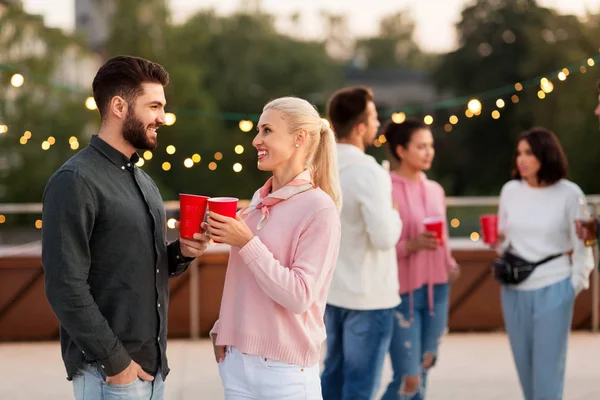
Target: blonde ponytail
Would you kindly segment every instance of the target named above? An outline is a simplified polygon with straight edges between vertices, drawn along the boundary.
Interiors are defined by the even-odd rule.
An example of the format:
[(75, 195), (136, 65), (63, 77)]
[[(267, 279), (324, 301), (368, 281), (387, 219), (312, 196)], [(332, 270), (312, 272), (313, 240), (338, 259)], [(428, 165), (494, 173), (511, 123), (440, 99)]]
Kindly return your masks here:
[(315, 152), (312, 162), (312, 172), (315, 185), (319, 187), (331, 197), (335, 203), (338, 210), (341, 210), (342, 203), (338, 169), (337, 168), (337, 152), (335, 135), (329, 125), (323, 121), (321, 126), (320, 135), (320, 140)]
[(316, 108), (307, 101), (296, 97), (284, 97), (273, 100), (264, 106), (263, 111), (271, 109), (281, 111), (288, 125), (290, 132), (294, 133), (301, 129), (305, 129), (308, 134), (308, 141), (307, 158), (305, 167), (310, 168), (314, 184), (330, 196), (340, 211), (342, 203), (337, 164), (337, 155), (335, 135), (326, 122), (322, 120)]

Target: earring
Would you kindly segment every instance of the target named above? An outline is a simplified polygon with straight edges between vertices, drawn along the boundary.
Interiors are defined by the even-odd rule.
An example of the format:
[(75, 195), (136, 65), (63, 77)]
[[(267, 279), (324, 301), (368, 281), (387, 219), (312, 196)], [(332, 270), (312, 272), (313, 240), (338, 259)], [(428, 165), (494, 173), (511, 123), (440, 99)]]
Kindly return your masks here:
[(300, 147), (300, 146), (297, 142), (295, 145), (296, 148)]

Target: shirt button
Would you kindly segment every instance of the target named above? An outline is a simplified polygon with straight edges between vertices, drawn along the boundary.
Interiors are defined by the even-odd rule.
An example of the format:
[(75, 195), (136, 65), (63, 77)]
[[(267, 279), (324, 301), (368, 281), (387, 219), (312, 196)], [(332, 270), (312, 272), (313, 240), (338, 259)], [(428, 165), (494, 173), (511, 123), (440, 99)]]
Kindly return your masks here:
[(128, 162), (127, 167), (131, 167), (131, 164), (129, 163)]
[(159, 273), (159, 269), (157, 269), (156, 271), (157, 275)]
[(124, 170), (125, 168), (125, 166), (122, 166), (121, 169)]
[(104, 369), (106, 367), (103, 365), (100, 366)]
[(158, 302), (158, 308), (162, 307), (161, 306), (160, 302), (159, 304)]

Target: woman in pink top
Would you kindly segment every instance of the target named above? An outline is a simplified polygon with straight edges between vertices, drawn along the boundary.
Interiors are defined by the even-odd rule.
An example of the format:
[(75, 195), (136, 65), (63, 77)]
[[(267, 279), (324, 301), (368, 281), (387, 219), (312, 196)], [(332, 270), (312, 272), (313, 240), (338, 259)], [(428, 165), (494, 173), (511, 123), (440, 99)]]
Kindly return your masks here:
[[(401, 302), (396, 311), (397, 322), (395, 326), (390, 347), (390, 353), (394, 375), (382, 400), (421, 400), (425, 398), (427, 372), (435, 363), (439, 341), (447, 325), (449, 297), (449, 279), (458, 276), (458, 267), (451, 255), (448, 243), (448, 231), (446, 225), (446, 210), (444, 189), (437, 183), (426, 178), (424, 171), (430, 170), (434, 155), (434, 141), (430, 128), (418, 119), (408, 119), (400, 125), (390, 121), (384, 127), (384, 133), (387, 140), (391, 162), (394, 167), (391, 173), (393, 201), (397, 204), (404, 226), (397, 248), (397, 255)], [(424, 219), (429, 217), (441, 217), (444, 222), (443, 238), (440, 244), (433, 233), (425, 230)]]
[(231, 246), (219, 319), (211, 331), (212, 338), (226, 399), (294, 400), (321, 399), (319, 364), (322, 344), (326, 336), (323, 318), (328, 291), (338, 253), (341, 233), (339, 214), (340, 194), (335, 156), (335, 136), (312, 105), (303, 99), (288, 97), (274, 100), (265, 106), (257, 127), (258, 132), (252, 144), (258, 150), (258, 169), (272, 172), (272, 176), (254, 195), (248, 208), (242, 210), (236, 219), (209, 213), (208, 230), (212, 238)]

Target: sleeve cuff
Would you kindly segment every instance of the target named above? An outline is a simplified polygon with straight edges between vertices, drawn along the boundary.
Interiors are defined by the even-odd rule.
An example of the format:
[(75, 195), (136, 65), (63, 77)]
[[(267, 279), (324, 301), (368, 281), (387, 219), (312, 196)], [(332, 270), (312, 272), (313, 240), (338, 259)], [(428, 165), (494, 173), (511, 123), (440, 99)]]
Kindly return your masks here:
[(175, 246), (176, 256), (178, 263), (189, 263), (195, 260), (195, 257), (185, 257), (181, 252), (180, 242), (178, 238), (173, 244)]
[(397, 255), (402, 258), (407, 257), (408, 253), (407, 252), (406, 246), (407, 244), (407, 240), (400, 240), (397, 245), (396, 247)]
[(211, 340), (213, 343), (214, 344), (216, 340), (216, 336), (218, 335), (219, 325), (219, 320), (217, 320), (214, 325), (210, 332), (209, 331), (209, 336)]
[(118, 351), (112, 354), (108, 357), (104, 359), (99, 360), (102, 368), (106, 376), (113, 376), (118, 374), (126, 369), (129, 365), (131, 361), (131, 358), (125, 349), (121, 346)]
[(265, 251), (268, 251), (264, 244), (260, 240), (257, 236), (254, 236), (245, 246), (240, 249), (239, 254), (242, 258), (245, 264), (249, 264), (265, 253)]

